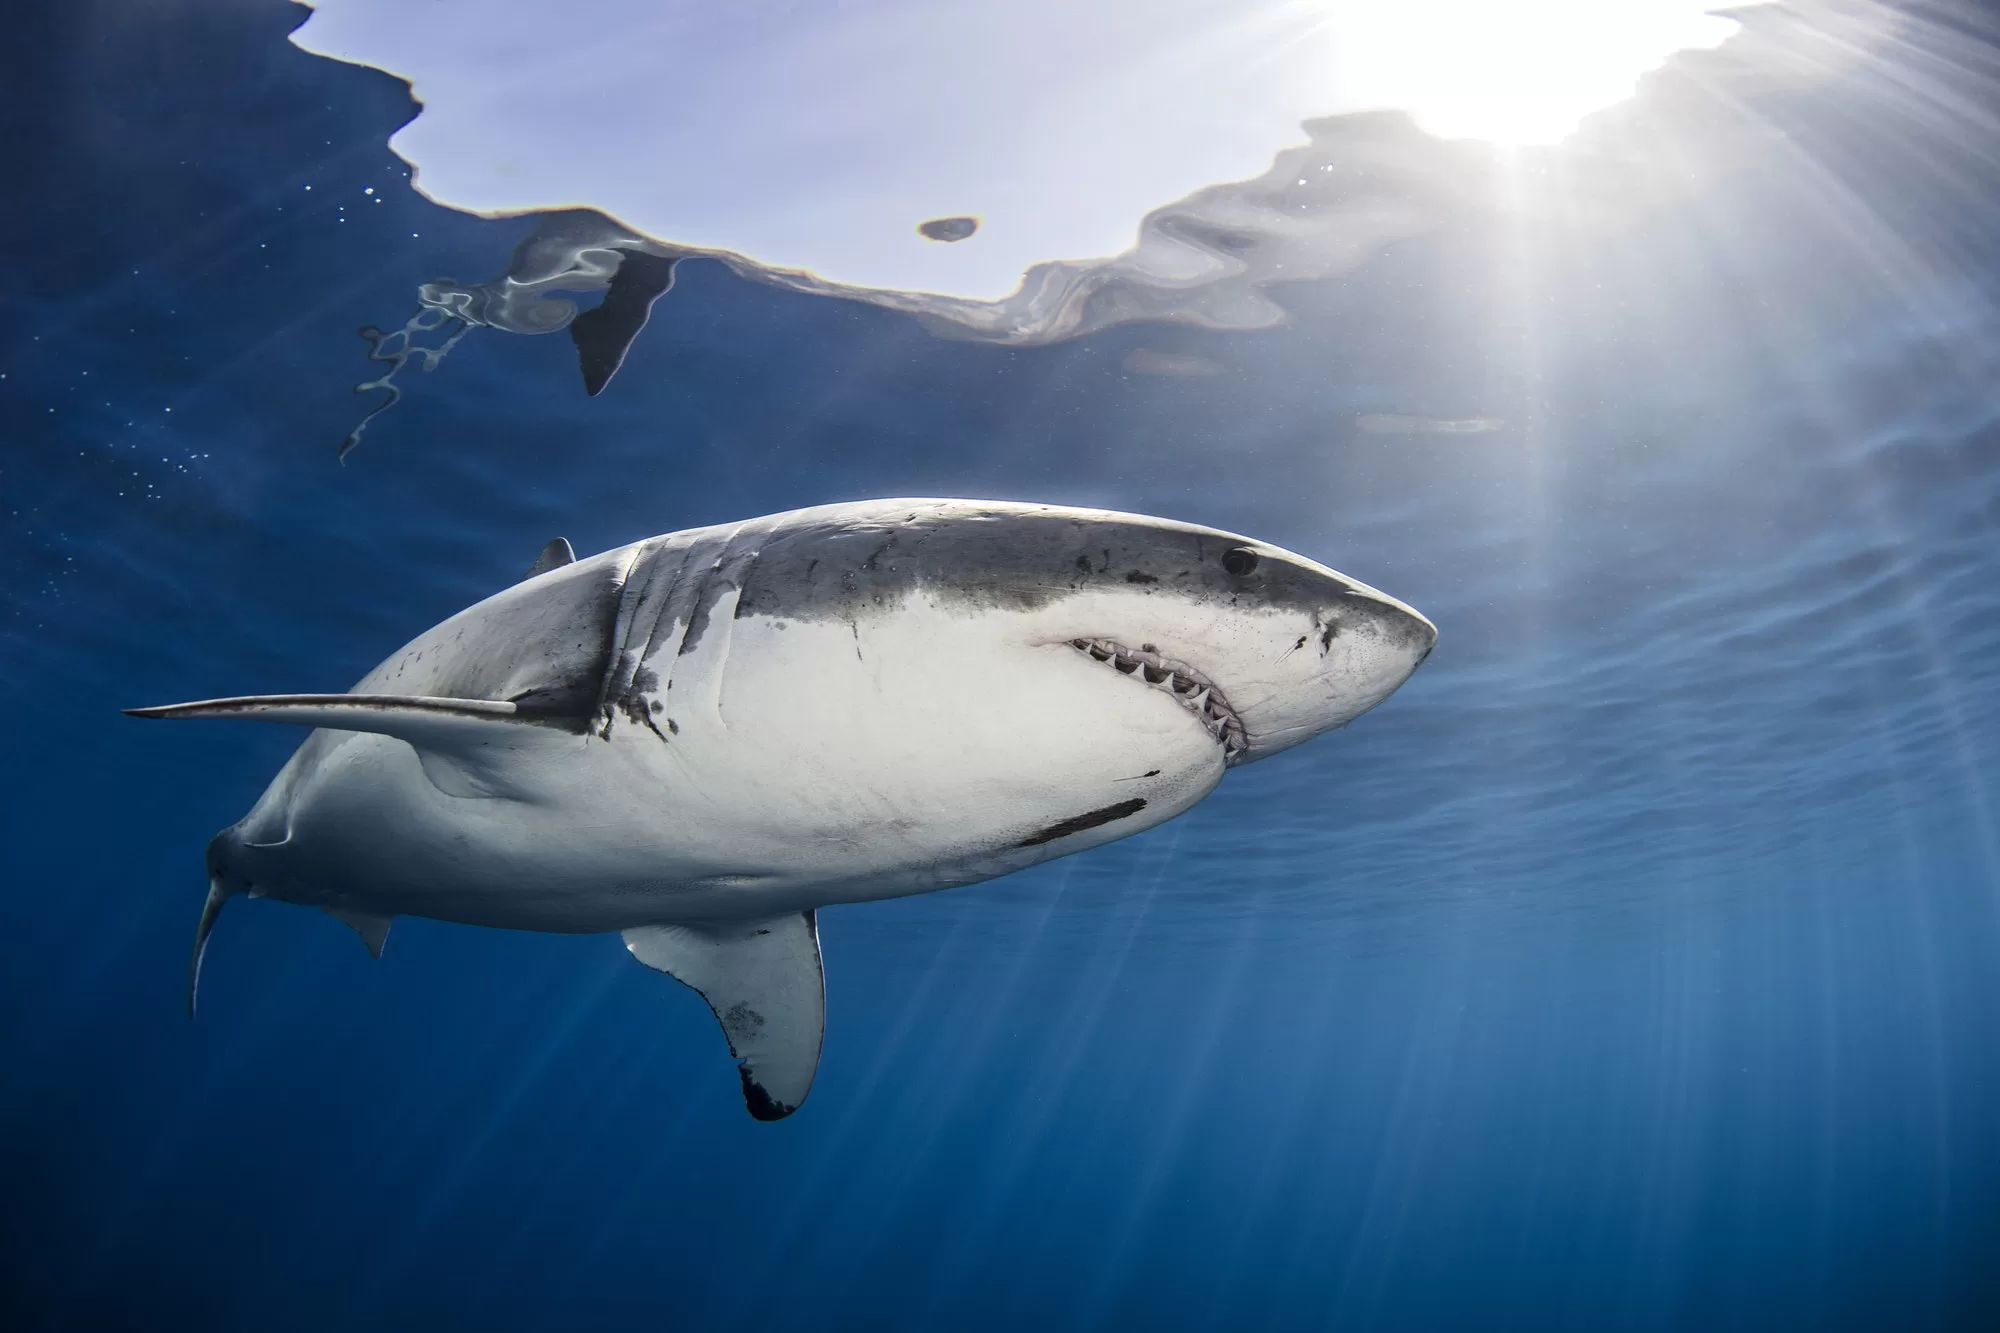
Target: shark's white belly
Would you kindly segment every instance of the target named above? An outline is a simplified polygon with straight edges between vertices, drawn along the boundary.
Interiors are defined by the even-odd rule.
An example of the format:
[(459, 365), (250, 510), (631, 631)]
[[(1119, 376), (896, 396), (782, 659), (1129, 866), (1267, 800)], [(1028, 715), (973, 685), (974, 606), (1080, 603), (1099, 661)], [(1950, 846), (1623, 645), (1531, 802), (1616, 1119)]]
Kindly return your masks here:
[(655, 922), (766, 915), (828, 903), (908, 895), (982, 880), (1148, 828), (1188, 808), (1214, 787), (1224, 768), (1221, 748), (1175, 700), (1095, 664), (1059, 638), (994, 651), (991, 624), (908, 612), (889, 619), (829, 623), (717, 617), (688, 654), (652, 663), (660, 682), (643, 712), (617, 716), (608, 738), (544, 731), (516, 789), (488, 795), (388, 736), (344, 732), (313, 766), (291, 806), (294, 882), (262, 886), (270, 895), (370, 912), (542, 930), (602, 931)]

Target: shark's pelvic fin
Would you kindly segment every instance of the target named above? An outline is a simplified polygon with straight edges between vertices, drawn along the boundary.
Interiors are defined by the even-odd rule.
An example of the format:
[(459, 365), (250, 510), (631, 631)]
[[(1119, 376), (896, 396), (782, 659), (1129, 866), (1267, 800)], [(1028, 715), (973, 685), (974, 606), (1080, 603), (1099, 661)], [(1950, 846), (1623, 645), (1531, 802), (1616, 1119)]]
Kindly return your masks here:
[(738, 1065), (748, 1112), (759, 1121), (776, 1121), (792, 1113), (803, 1103), (816, 1072), (824, 1028), (824, 985), (814, 912), (751, 921), (638, 927), (622, 932), (628, 950), (642, 963), (673, 976), (703, 996), (718, 1019)]
[(573, 548), (567, 539), (558, 536), (548, 542), (522, 577), (523, 582), (550, 571), (575, 562), (576, 558)]
[(221, 910), (231, 894), (225, 890), (220, 878), (212, 878), (201, 912), (190, 958), (187, 985), (187, 1003), (189, 1018), (195, 1017), (199, 979), (208, 941)]
[(392, 917), (369, 914), (328, 906), (321, 908), (327, 914), (355, 931), (374, 959), (380, 959), (392, 921)]

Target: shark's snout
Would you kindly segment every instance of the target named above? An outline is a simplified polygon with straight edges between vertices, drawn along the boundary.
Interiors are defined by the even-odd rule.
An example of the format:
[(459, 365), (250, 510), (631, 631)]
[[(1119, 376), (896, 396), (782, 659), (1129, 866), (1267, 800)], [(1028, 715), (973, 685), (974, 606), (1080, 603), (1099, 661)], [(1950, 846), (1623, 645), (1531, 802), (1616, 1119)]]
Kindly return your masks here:
[(1412, 671), (1426, 659), (1434, 647), (1437, 639), (1437, 628), (1429, 619), (1406, 604), (1386, 595), (1371, 590), (1365, 595), (1371, 604), (1363, 613), (1373, 618), (1375, 631), (1382, 641), (1399, 649), (1409, 657), (1409, 667)]
[(1368, 701), (1368, 707), (1395, 690), (1424, 662), (1436, 644), (1437, 627), (1426, 617), (1401, 601), (1371, 589), (1358, 589), (1344, 597), (1334, 619), (1351, 643), (1345, 664), (1348, 670), (1372, 679), (1380, 686), (1380, 693)]

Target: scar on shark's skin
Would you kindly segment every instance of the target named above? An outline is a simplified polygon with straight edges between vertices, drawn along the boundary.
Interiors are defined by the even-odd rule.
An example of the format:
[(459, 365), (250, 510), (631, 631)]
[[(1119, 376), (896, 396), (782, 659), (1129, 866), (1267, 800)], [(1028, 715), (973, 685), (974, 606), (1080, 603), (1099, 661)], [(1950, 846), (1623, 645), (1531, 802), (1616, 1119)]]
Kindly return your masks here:
[(1043, 845), (1052, 841), (1126, 818), (1144, 809), (1148, 803), (1142, 798), (1133, 798), (1059, 822), (1017, 843), (1016, 847), (1030, 847)]

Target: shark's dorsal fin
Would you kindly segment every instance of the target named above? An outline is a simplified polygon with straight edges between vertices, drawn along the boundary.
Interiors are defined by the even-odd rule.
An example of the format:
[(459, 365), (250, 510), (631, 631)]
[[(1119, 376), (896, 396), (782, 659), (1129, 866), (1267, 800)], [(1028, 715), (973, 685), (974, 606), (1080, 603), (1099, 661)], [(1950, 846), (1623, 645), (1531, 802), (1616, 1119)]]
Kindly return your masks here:
[(558, 536), (548, 542), (522, 577), (524, 582), (542, 574), (575, 562), (576, 558), (573, 548), (567, 539)]
[(702, 995), (716, 1015), (737, 1061), (749, 1114), (762, 1122), (783, 1119), (803, 1103), (816, 1072), (824, 1028), (824, 984), (813, 911), (762, 920), (639, 927), (622, 932), (627, 948), (640, 962), (673, 976)]
[(327, 914), (355, 931), (374, 959), (380, 959), (392, 922), (391, 917), (358, 912), (325, 905), (322, 910)]

